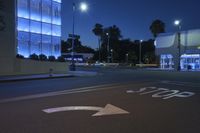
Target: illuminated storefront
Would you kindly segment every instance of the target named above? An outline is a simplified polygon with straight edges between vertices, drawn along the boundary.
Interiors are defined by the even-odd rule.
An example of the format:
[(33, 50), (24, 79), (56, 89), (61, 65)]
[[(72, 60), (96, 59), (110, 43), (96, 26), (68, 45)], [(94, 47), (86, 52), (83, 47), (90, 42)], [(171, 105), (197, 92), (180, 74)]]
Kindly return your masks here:
[(61, 54), (61, 22), (61, 0), (17, 0), (17, 53), (26, 57), (30, 57), (28, 56), (34, 53), (38, 55), (41, 54), (45, 54), (46, 56), (50, 56), (52, 55), (56, 57), (60, 56)]
[[(180, 52), (180, 66), (181, 70), (200, 70), (200, 30), (198, 29), (196, 30), (182, 31), (181, 34), (180, 39), (181, 43)], [(179, 63), (178, 46), (178, 38), (177, 33), (165, 33), (158, 36), (159, 37), (155, 40), (156, 52), (157, 56), (161, 57), (160, 58), (160, 68), (163, 69), (177, 69)]]

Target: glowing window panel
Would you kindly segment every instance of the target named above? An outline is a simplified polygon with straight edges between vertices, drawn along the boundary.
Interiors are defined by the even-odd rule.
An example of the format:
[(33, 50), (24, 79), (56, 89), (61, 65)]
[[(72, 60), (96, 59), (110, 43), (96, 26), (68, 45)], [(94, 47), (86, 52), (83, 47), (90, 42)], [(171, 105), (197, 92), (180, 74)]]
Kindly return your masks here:
[(52, 24), (61, 25), (61, 4), (57, 3), (53, 3), (52, 8)]
[(25, 18), (29, 18), (29, 1), (27, 0), (18, 0), (17, 5), (18, 3), (17, 16), (20, 17)]
[(40, 7), (41, 3), (41, 0), (30, 0), (30, 17), (32, 20), (41, 21), (41, 5)]
[(43, 35), (42, 38), (42, 53), (46, 55), (46, 56), (50, 56), (52, 52), (51, 45), (51, 36), (45, 35)]
[(29, 45), (27, 41), (23, 41), (19, 40), (18, 43), (18, 52), (19, 54), (24, 56), (24, 57), (28, 58), (30, 54), (29, 51)]
[(41, 32), (41, 22), (35, 21), (31, 21), (30, 26), (30, 32), (35, 33), (36, 33), (40, 34)]
[(53, 36), (52, 39), (52, 46), (53, 44), (52, 54), (56, 56), (56, 57), (60, 56), (60, 45), (61, 39), (62, 38)]
[(29, 20), (27, 19), (22, 18), (18, 18), (18, 28), (17, 26), (18, 31), (22, 31), (29, 32)]
[(31, 39), (30, 37), (31, 42), (30, 40), (31, 46), (31, 54), (35, 54), (34, 53), (38, 55), (41, 53), (41, 36), (42, 35), (38, 34), (31, 33)]
[(61, 36), (61, 27), (57, 25), (52, 25), (52, 35), (55, 36)]
[(51, 14), (52, 16), (51, 11), (51, 0), (43, 0), (42, 3), (42, 22), (51, 23)]
[(29, 19), (29, 13), (26, 12), (22, 10), (18, 10), (18, 17)]
[(181, 55), (181, 58), (200, 58), (200, 54), (183, 54), (185, 55)]
[(59, 3), (63, 2), (60, 0), (52, 0)]
[(47, 35), (51, 35), (52, 30), (51, 29), (51, 24), (43, 23), (42, 24), (42, 34)]

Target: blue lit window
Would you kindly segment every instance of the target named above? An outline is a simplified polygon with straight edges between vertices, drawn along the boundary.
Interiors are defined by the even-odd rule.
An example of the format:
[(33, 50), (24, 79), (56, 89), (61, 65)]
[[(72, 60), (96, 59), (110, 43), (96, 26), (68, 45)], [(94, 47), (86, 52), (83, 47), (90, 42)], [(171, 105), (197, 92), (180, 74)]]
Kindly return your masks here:
[(43, 0), (42, 3), (42, 22), (51, 23), (51, 14), (52, 16), (51, 11), (51, 0)]
[(18, 6), (18, 17), (27, 18), (29, 18), (29, 4), (28, 0), (18, 0), (18, 4), (17, 2)]
[(30, 32), (29, 31), (29, 20), (27, 19), (22, 18), (18, 18), (18, 25), (17, 29), (20, 31)]
[(40, 34), (36, 34), (32, 33), (31, 36), (31, 54), (35, 53), (35, 54), (39, 55), (41, 52), (41, 35)]
[(18, 48), (17, 46), (18, 50), (18, 54), (24, 55), (25, 57), (29, 57), (29, 33), (25, 32), (18, 32)]
[(32, 20), (41, 21), (41, 0), (30, 0), (30, 9), (31, 7), (30, 11), (31, 9), (31, 13), (30, 17)]
[(61, 0), (52, 0), (59, 3), (61, 3)]
[(55, 36), (61, 36), (61, 27), (57, 25), (52, 25), (52, 35)]
[(61, 25), (61, 4), (53, 2), (52, 9), (52, 24)]
[(60, 47), (61, 39), (62, 38), (58, 37), (53, 36), (52, 39), (53, 50), (51, 51), (53, 51), (53, 55), (57, 56), (56, 57), (60, 56)]
[(41, 32), (41, 22), (35, 21), (31, 21), (30, 26), (30, 32), (35, 33), (36, 33), (40, 34)]
[(51, 42), (51, 36), (46, 35), (42, 35), (42, 53), (46, 55), (46, 56), (50, 56), (52, 52), (52, 50), (51, 45), (52, 47)]
[(43, 23), (42, 24), (42, 34), (47, 35), (51, 35), (51, 24)]

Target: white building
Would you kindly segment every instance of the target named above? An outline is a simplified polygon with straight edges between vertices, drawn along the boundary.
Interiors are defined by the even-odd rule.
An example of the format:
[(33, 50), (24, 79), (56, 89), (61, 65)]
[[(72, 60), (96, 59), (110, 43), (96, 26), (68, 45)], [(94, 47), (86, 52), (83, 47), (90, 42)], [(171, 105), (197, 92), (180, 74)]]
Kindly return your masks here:
[[(200, 29), (197, 29), (195, 30), (181, 31), (180, 34), (180, 66), (182, 70), (192, 69), (195, 70), (200, 70)], [(160, 67), (163, 69), (176, 69), (178, 68), (179, 60), (179, 56), (178, 33), (163, 33), (165, 34), (160, 34), (155, 41), (156, 49), (156, 53), (160, 58)]]

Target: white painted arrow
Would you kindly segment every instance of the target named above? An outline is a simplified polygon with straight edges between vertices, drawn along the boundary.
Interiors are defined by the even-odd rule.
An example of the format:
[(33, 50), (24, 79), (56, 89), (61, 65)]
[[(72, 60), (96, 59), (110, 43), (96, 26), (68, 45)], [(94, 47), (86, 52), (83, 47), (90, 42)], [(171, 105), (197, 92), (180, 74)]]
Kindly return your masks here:
[(49, 114), (54, 113), (68, 111), (80, 111), (84, 110), (89, 111), (99, 111), (91, 116), (98, 116), (113, 115), (125, 114), (129, 114), (130, 113), (126, 111), (113, 105), (109, 104), (107, 104), (104, 108), (100, 107), (90, 106), (70, 106), (62, 107), (52, 108), (41, 110), (44, 112)]

